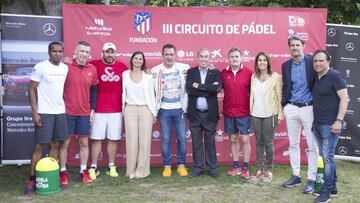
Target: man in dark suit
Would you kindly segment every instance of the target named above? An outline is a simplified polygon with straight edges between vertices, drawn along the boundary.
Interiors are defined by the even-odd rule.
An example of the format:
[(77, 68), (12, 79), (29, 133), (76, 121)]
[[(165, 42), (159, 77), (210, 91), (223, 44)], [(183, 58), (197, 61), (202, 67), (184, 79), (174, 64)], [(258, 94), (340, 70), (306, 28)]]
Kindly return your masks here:
[(292, 177), (282, 185), (286, 188), (291, 188), (297, 185), (301, 184), (300, 171), (300, 150), (301, 126), (303, 126), (303, 134), (306, 138), (308, 149), (307, 148), (308, 165), (307, 182), (304, 187), (303, 193), (310, 194), (314, 191), (314, 187), (316, 178), (318, 150), (317, 141), (311, 129), (314, 116), (313, 115), (313, 101), (312, 90), (316, 74), (313, 68), (311, 56), (304, 54), (305, 42), (303, 39), (297, 36), (291, 36), (288, 40), (288, 44), (292, 57), (291, 59), (282, 64), (282, 77), (283, 79), (282, 104), (286, 120), (289, 142), (290, 163), (292, 168)]
[(186, 86), (188, 97), (188, 116), (190, 123), (190, 129), (192, 136), (192, 142), (194, 167), (190, 177), (197, 177), (202, 175), (205, 169), (205, 164), (209, 175), (216, 179), (220, 176), (216, 170), (217, 164), (216, 150), (215, 143), (215, 134), (217, 125), (219, 118), (217, 95), (221, 91), (220, 73), (217, 69), (211, 68), (209, 70), (210, 62), (210, 53), (208, 49), (203, 48), (199, 50), (198, 55), (199, 66), (189, 69), (187, 73)]

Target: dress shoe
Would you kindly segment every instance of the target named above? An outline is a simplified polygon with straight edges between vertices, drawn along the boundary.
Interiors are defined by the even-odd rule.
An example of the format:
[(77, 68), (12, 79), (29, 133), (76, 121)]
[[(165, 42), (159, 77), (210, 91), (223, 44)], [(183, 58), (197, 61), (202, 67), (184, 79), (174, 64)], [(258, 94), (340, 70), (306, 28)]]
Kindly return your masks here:
[(283, 187), (287, 188), (291, 188), (296, 186), (300, 184), (301, 184), (301, 178), (298, 176), (292, 175), (290, 179), (284, 183), (283, 182)]
[(203, 173), (203, 171), (197, 170), (193, 170), (191, 174), (190, 175), (191, 178), (193, 178), (201, 176)]
[(219, 173), (216, 171), (208, 171), (208, 175), (215, 179), (218, 179), (219, 177)]
[(314, 190), (315, 185), (315, 181), (313, 180), (308, 180), (305, 186), (304, 185), (303, 193), (306, 194), (312, 194)]

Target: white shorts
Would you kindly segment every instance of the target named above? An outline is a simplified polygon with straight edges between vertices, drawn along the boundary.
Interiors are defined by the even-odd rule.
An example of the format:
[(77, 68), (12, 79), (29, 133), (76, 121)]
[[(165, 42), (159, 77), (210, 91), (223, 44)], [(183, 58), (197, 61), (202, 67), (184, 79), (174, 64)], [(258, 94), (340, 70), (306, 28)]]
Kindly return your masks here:
[(106, 138), (110, 140), (119, 140), (121, 139), (122, 127), (122, 113), (95, 113), (94, 116), (94, 122), (92, 126), (90, 138), (96, 140), (103, 140)]

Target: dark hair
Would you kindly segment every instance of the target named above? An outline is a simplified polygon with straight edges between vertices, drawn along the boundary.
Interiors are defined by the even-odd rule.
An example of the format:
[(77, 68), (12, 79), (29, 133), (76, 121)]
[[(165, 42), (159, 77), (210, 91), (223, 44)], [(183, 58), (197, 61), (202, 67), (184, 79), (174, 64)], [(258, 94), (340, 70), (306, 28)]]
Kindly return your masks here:
[(175, 50), (176, 52), (176, 47), (172, 44), (165, 44), (162, 48), (162, 56), (164, 54), (164, 50), (167, 49), (171, 49), (171, 48)]
[(231, 53), (235, 52), (239, 52), (241, 56), (241, 52), (239, 48), (235, 47), (234, 47), (230, 49), (228, 53), (228, 57), (229, 57)]
[(88, 42), (84, 41), (80, 41), (76, 44), (78, 45), (82, 45), (87, 47), (91, 47), (91, 46)]
[(140, 51), (135, 51), (132, 55), (130, 61), (130, 68), (131, 72), (133, 69), (133, 65), (132, 61), (135, 56), (139, 54), (142, 55), (143, 59), (143, 63), (141, 67), (141, 70), (144, 71), (147, 69), (146, 65), (146, 61), (144, 53)]
[(267, 73), (270, 75), (272, 75), (273, 72), (271, 68), (270, 58), (269, 57), (266, 53), (261, 51), (261, 52), (258, 53), (255, 58), (255, 73), (256, 77), (258, 77), (259, 79), (260, 75), (260, 71), (257, 64), (258, 64), (258, 60), (260, 56), (265, 56), (266, 59), (268, 64), (267, 65)]
[(330, 53), (323, 49), (318, 49), (318, 51), (317, 49), (313, 55), (313, 57), (318, 54), (320, 53), (324, 53), (326, 57), (326, 59), (329, 63), (331, 60), (331, 55), (329, 54)]
[(290, 46), (291, 41), (294, 40), (300, 41), (302, 44), (303, 46), (305, 43), (305, 42), (303, 38), (299, 36), (295, 35), (291, 35), (288, 39), (288, 46)]
[(53, 46), (58, 45), (62, 47), (62, 50), (64, 48), (62, 43), (60, 42), (55, 41), (51, 42), (48, 46), (48, 52), (51, 52), (53, 47)]

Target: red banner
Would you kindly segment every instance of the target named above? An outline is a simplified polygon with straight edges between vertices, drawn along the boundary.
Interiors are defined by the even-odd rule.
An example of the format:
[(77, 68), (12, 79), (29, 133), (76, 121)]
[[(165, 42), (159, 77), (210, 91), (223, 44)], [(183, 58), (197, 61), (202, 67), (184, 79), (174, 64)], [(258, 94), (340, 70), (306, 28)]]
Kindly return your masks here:
[[(281, 64), (290, 58), (290, 54), (287, 41), (289, 35), (294, 34), (301, 36), (306, 40), (305, 52), (310, 53), (319, 48), (325, 48), (326, 36), (326, 9), (313, 9), (293, 8), (289, 9), (277, 8), (249, 8), (227, 7), (141, 7), (87, 5), (63, 4), (63, 20), (65, 55), (70, 56), (74, 53), (75, 44), (80, 40), (88, 41), (92, 46), (92, 58), (97, 59), (101, 57), (101, 48), (104, 42), (114, 42), (118, 49), (117, 53), (118, 59), (129, 65), (130, 55), (135, 51), (140, 50), (145, 53), (148, 67), (152, 67), (162, 62), (161, 49), (164, 44), (169, 43), (174, 44), (177, 48), (177, 61), (189, 64), (193, 66), (197, 65), (196, 54), (199, 49), (205, 47), (210, 50), (212, 63), (219, 69), (227, 67), (227, 52), (232, 46), (242, 49), (245, 65), (251, 68), (254, 66), (254, 58), (259, 51), (265, 51), (271, 57), (273, 69), (278, 72), (281, 70)], [(275, 149), (275, 163), (289, 163), (288, 141), (285, 121), (278, 126), (274, 139)], [(229, 137), (224, 133), (222, 114), (216, 134), (218, 162), (223, 164), (232, 162)], [(151, 161), (153, 165), (161, 165), (161, 132), (158, 124), (154, 126)], [(125, 165), (125, 140), (121, 139), (117, 161), (120, 165)], [(78, 159), (76, 143), (75, 141), (69, 155), (69, 163), (78, 165)], [(187, 159), (188, 163), (192, 162), (190, 130), (187, 130)], [(302, 150), (302, 162), (306, 164), (306, 141), (303, 135), (301, 140)], [(252, 146), (251, 161), (255, 163), (255, 136), (251, 133), (251, 142)], [(105, 164), (107, 160), (105, 147), (101, 157), (100, 163)], [(176, 143), (173, 139), (173, 148), (174, 164), (176, 160)], [(223, 94), (219, 93), (220, 110), (221, 112)]]

